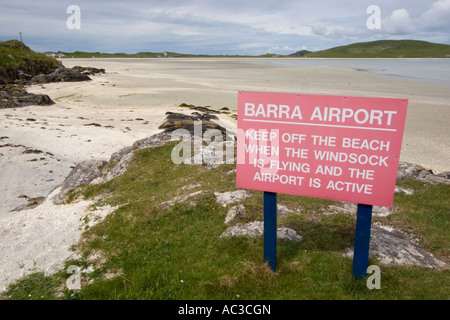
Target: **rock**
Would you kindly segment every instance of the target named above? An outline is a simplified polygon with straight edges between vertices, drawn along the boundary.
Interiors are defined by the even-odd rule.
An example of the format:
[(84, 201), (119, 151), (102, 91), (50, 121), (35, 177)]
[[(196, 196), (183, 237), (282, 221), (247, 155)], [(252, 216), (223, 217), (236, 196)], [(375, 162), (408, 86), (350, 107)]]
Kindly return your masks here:
[(53, 198), (54, 204), (61, 204), (65, 202), (67, 193), (71, 190), (79, 186), (86, 185), (103, 174), (103, 169), (107, 162), (99, 160), (91, 160), (82, 162), (76, 166), (62, 184), (60, 192)]
[(262, 236), (264, 232), (264, 224), (263, 222), (255, 221), (256, 222), (252, 222), (244, 224), (238, 224), (234, 226), (230, 227), (220, 236), (221, 238), (228, 237), (234, 237), (247, 236), (256, 238)]
[(194, 146), (193, 155), (179, 160), (185, 164), (193, 164), (206, 166), (209, 168), (215, 168), (224, 163), (229, 159), (234, 159), (234, 137), (228, 135), (225, 128), (212, 121), (219, 119), (214, 115), (210, 114), (210, 111), (196, 108), (207, 113), (194, 112), (190, 115), (181, 113), (166, 112), (167, 118), (159, 128), (168, 133), (174, 133), (174, 140), (179, 140), (183, 139), (184, 142), (192, 142)]
[(413, 164), (404, 162), (399, 162), (399, 168), (397, 172), (397, 179), (401, 180), (403, 179), (407, 179), (416, 178), (419, 173), (420, 173), (421, 169), (417, 166)]
[(130, 152), (123, 155), (115, 166), (107, 172), (104, 183), (105, 182), (107, 182), (121, 175), (125, 172), (127, 168), (129, 163), (133, 157), (133, 152)]
[(120, 161), (125, 155), (133, 151), (133, 150), (131, 146), (127, 146), (116, 152), (112, 154), (110, 158), (110, 162), (112, 162), (112, 163)]
[(241, 205), (234, 206), (228, 210), (228, 211), (227, 215), (225, 219), (225, 223), (226, 225), (230, 225), (232, 221), (236, 218), (242, 217), (245, 216), (245, 206), (241, 204)]
[(201, 186), (201, 184), (191, 184), (184, 186), (180, 189), (185, 190), (189, 190), (194, 189)]
[(445, 171), (447, 172), (442, 172), (438, 174), (436, 174), (437, 177), (441, 177), (443, 178), (450, 179), (450, 171)]
[(95, 75), (100, 73), (104, 74), (105, 73), (105, 69), (101, 68), (87, 67), (75, 66), (71, 68), (73, 71), (81, 73), (87, 75)]
[(213, 110), (207, 107), (196, 106), (194, 105), (189, 105), (185, 103), (183, 103), (179, 106), (188, 108), (192, 110), (196, 110), (204, 113), (211, 114), (211, 113), (216, 114), (220, 114), (224, 112)]
[(215, 129), (219, 130), (226, 135), (226, 129), (217, 124), (210, 120), (218, 118), (212, 115), (206, 114), (202, 114), (195, 112), (190, 115), (180, 113), (176, 113), (168, 112), (165, 122), (158, 128), (167, 132), (171, 132), (178, 129), (184, 129), (190, 132), (191, 135), (194, 135), (195, 131), (195, 124), (201, 121), (202, 137), (204, 132), (210, 129)]
[(297, 242), (301, 242), (302, 240), (302, 236), (298, 235), (296, 231), (290, 228), (282, 227), (277, 229), (277, 239), (282, 241)]
[[(379, 225), (374, 225), (371, 230), (371, 237), (369, 253), (369, 257), (379, 260), (381, 264), (392, 266), (412, 266), (412, 265), (430, 268), (446, 268), (448, 267), (446, 263), (436, 258), (431, 254), (425, 251), (411, 236), (404, 232), (392, 228)], [(345, 254), (346, 256), (351, 257), (353, 256), (353, 249), (349, 249)]]
[(46, 198), (44, 197), (39, 197), (29, 198), (26, 196), (22, 196), (22, 195), (18, 197), (27, 199), (27, 203), (21, 205), (10, 211), (13, 212), (19, 211), (32, 209), (38, 206), (45, 201)]
[(22, 88), (17, 86), (8, 85), (6, 86), (0, 86), (0, 109), (5, 108), (12, 108), (33, 105), (50, 105), (54, 104), (54, 100), (53, 102), (48, 95), (36, 94), (32, 94), (28, 92)]
[(214, 192), (215, 197), (216, 195), (216, 200), (218, 204), (223, 206), (224, 207), (225, 207), (230, 204), (240, 201), (250, 196), (250, 194), (245, 190), (237, 190), (235, 191), (225, 192), (221, 193), (217, 192)]
[(131, 147), (133, 151), (136, 150), (141, 150), (139, 149), (158, 147), (164, 145), (164, 144), (172, 139), (172, 135), (168, 132), (161, 132), (150, 137), (136, 141)]
[(109, 181), (123, 174), (127, 168), (129, 163), (133, 157), (134, 152), (141, 149), (160, 146), (164, 145), (166, 142), (171, 140), (171, 134), (167, 132), (163, 132), (154, 135), (148, 138), (143, 139), (136, 141), (130, 148), (129, 146), (121, 149), (113, 154), (110, 159), (110, 163), (117, 162), (113, 168), (107, 172), (105, 179), (105, 182)]
[(202, 156), (202, 165), (206, 166), (210, 168), (216, 168), (224, 163), (228, 163), (228, 158), (234, 161), (235, 157), (234, 152), (234, 141), (223, 141), (221, 142), (217, 142), (211, 143), (202, 149), (202, 153), (197, 154), (194, 156)]
[(414, 194), (414, 190), (406, 188), (404, 188), (396, 186), (395, 188), (395, 192), (398, 193), (403, 193), (407, 195), (412, 195)]
[[(352, 203), (348, 202), (342, 202), (341, 205), (331, 205), (329, 206), (327, 211), (323, 212), (323, 214), (328, 215), (340, 213), (355, 215), (357, 214), (357, 204)], [(374, 206), (373, 205), (372, 212), (373, 217), (386, 217), (394, 213), (395, 209), (390, 208), (386, 207)]]
[[(164, 206), (172, 206), (176, 204), (177, 203), (182, 203), (188, 201), (186, 200), (191, 200), (189, 204), (190, 206), (194, 206), (198, 197), (199, 196), (207, 193), (207, 191), (201, 190), (200, 191), (194, 192), (190, 194), (186, 195), (182, 195), (174, 198), (173, 199), (162, 203), (161, 205)], [(193, 201), (190, 199), (194, 198)]]
[[(230, 227), (220, 236), (221, 238), (234, 237), (246, 237), (246, 236), (254, 238), (262, 237), (264, 233), (264, 222), (258, 221), (248, 223), (244, 224), (238, 224), (234, 226)], [(277, 239), (287, 241), (298, 242), (302, 241), (302, 237), (297, 234), (295, 230), (288, 228), (282, 227), (277, 229)]]
[(277, 204), (277, 215), (280, 217), (285, 217), (292, 214), (299, 214), (300, 212), (300, 208), (299, 208), (296, 210), (292, 210), (285, 206), (281, 204)]
[(446, 178), (446, 176), (444, 175), (438, 176), (440, 175), (435, 175), (430, 171), (424, 170), (420, 172), (420, 174), (415, 178), (418, 180), (434, 184), (438, 184), (442, 183), (446, 184), (450, 184), (450, 179)]
[(377, 206), (373, 206), (373, 216), (376, 217), (385, 217), (389, 216), (395, 212), (395, 209), (393, 208), (383, 207)]
[(86, 74), (81, 72), (76, 69), (71, 69), (63, 67), (59, 67), (53, 72), (49, 74), (40, 74), (34, 77), (30, 80), (34, 83), (43, 84), (41, 83), (58, 82), (67, 82), (88, 81), (92, 79)]
[(397, 173), (397, 179), (416, 179), (425, 182), (435, 184), (443, 183), (446, 184), (450, 184), (450, 172), (443, 172), (439, 174), (433, 174), (432, 170), (426, 170), (426, 169), (416, 165), (404, 162), (399, 162), (399, 169)]

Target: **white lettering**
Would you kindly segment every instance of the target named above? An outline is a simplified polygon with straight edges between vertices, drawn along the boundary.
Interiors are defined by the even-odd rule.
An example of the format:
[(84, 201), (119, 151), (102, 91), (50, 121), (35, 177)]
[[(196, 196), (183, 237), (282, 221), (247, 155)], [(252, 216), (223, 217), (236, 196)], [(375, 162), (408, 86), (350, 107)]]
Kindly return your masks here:
[(362, 109), (355, 110), (348, 108), (323, 107), (323, 111), (321, 107), (315, 107), (312, 114), (310, 118), (311, 121), (315, 120), (332, 122), (345, 123), (352, 120), (359, 124), (367, 124), (386, 125), (390, 126), (392, 123), (393, 114), (394, 115), (398, 113), (395, 111), (370, 110)]
[(81, 29), (81, 11), (79, 6), (75, 5), (71, 5), (67, 7), (66, 13), (69, 13), (67, 14), (74, 13), (68, 17), (66, 21), (66, 25), (69, 30), (80, 29)]
[(370, 5), (367, 9), (366, 13), (369, 14), (373, 13), (372, 14), (366, 21), (366, 25), (369, 30), (377, 30), (381, 29), (381, 10), (379, 6), (377, 5)]

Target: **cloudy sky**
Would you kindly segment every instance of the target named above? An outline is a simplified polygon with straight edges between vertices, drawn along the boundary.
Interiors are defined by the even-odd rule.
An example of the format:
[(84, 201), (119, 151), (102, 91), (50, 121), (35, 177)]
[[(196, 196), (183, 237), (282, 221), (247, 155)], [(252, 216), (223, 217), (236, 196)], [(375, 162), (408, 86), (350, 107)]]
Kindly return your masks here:
[[(89, 51), (133, 53), (147, 51), (157, 52), (168, 51), (199, 54), (241, 54), (258, 55), (266, 53), (288, 54), (304, 49), (314, 51), (351, 43), (384, 39), (413, 39), (450, 44), (450, 0), (246, 0), (147, 0), (129, 0), (125, 1), (105, 0), (0, 0), (0, 40), (19, 39), (21, 31), (23, 41), (35, 51)], [(71, 5), (77, 5), (79, 12), (72, 10)], [(367, 10), (374, 5), (380, 10)]]

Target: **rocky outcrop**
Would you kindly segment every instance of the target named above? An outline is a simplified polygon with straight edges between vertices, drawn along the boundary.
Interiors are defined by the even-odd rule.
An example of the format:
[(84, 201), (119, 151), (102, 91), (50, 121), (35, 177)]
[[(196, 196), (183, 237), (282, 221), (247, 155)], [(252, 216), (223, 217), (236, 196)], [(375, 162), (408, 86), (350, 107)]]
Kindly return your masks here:
[(31, 83), (35, 84), (39, 84), (55, 82), (71, 82), (86, 81), (90, 81), (91, 79), (88, 75), (94, 75), (100, 73), (105, 73), (105, 69), (101, 69), (86, 67), (74, 66), (76, 67), (70, 68), (60, 67), (51, 73), (47, 74), (40, 74), (35, 76), (30, 79)]
[(72, 71), (80, 73), (87, 75), (96, 75), (102, 73), (102, 74), (105, 73), (105, 69), (101, 68), (90, 67), (74, 66), (73, 68), (72, 66)]
[[(250, 223), (242, 224), (237, 224), (234, 226), (230, 227), (220, 236), (221, 238), (234, 237), (251, 237), (256, 238), (264, 236), (264, 222), (260, 221), (255, 221)], [(282, 227), (277, 228), (277, 239), (283, 241), (298, 242), (302, 242), (302, 236), (298, 235), (296, 231), (290, 228)]]
[[(229, 227), (221, 234), (220, 238), (239, 237), (251, 237), (255, 238), (264, 236), (264, 222), (260, 221), (255, 221), (247, 223), (236, 223), (237, 220), (246, 218), (246, 212), (244, 204), (239, 204), (230, 208), (228, 211), (224, 223)], [(216, 200), (217, 203), (225, 207), (230, 204), (238, 202), (250, 196), (250, 194), (245, 190), (237, 190), (233, 191), (220, 193), (215, 192)], [(285, 227), (279, 227), (277, 230), (277, 239), (283, 241), (298, 242), (302, 241), (302, 237), (293, 229)], [(298, 211), (292, 210), (281, 204), (277, 204), (277, 211), (282, 211), (282, 216), (286, 216), (290, 214), (298, 214)]]
[(22, 195), (18, 197), (21, 198), (28, 200), (27, 201), (27, 203), (22, 204), (13, 209), (12, 212), (13, 212), (32, 209), (38, 206), (43, 203), (46, 199), (45, 197), (33, 197), (31, 198), (25, 195)]
[(442, 183), (446, 184), (450, 184), (450, 172), (443, 172), (438, 174), (434, 174), (432, 170), (428, 170), (420, 166), (413, 164), (404, 162), (400, 162), (397, 174), (397, 180), (408, 179), (416, 179), (425, 182), (436, 184)]
[(55, 103), (48, 95), (28, 93), (26, 90), (20, 87), (12, 85), (2, 85), (0, 88), (0, 109), (7, 108), (14, 108), (23, 106), (36, 105), (44, 106), (45, 105), (51, 105)]
[(255, 222), (246, 223), (244, 224), (240, 223), (230, 227), (220, 236), (221, 238), (232, 237), (251, 237), (255, 238), (263, 236), (264, 232), (264, 222), (260, 221), (253, 221)]
[(20, 83), (25, 84), (22, 82), (29, 81), (34, 76), (40, 74), (47, 74), (52, 72), (63, 65), (62, 63), (54, 58), (48, 57), (43, 54), (34, 52), (22, 42), (15, 40), (0, 42), (0, 57), (2, 61), (0, 65), (0, 84), (9, 84)]
[[(446, 268), (448, 267), (446, 263), (438, 259), (431, 254), (425, 251), (412, 236), (399, 230), (377, 224), (371, 227), (371, 236), (369, 252), (369, 257), (377, 260), (382, 264), (392, 266), (419, 266), (429, 268)], [(344, 256), (353, 257), (353, 249), (348, 249)]]
[(87, 75), (94, 75), (100, 73), (104, 73), (105, 69), (101, 69), (86, 67), (76, 67), (70, 68), (60, 67), (47, 74), (41, 73), (34, 76), (19, 69), (13, 84), (0, 84), (0, 108), (12, 108), (33, 105), (51, 105), (55, 103), (48, 95), (28, 93), (24, 88), (24, 85), (41, 84), (53, 82), (65, 82), (88, 81), (92, 79)]
[(171, 140), (172, 136), (169, 132), (163, 132), (152, 136), (135, 142), (131, 147), (129, 146), (123, 148), (112, 155), (110, 160), (110, 164), (113, 164), (112, 169), (109, 170), (102, 179), (97, 180), (97, 182), (106, 182), (111, 180), (123, 174), (126, 170), (129, 164), (133, 157), (135, 151), (146, 148), (162, 146), (167, 142)]
[(104, 69), (77, 66), (72, 68), (65, 68), (60, 61), (40, 53), (33, 52), (32, 50), (21, 42), (16, 40), (10, 41), (0, 42), (0, 108), (12, 108), (33, 105), (49, 105), (54, 103), (48, 95), (36, 94), (28, 93), (24, 88), (24, 86), (36, 84), (41, 84), (53, 82), (64, 82), (87, 81), (92, 79), (88, 76), (106, 72)]
[(188, 131), (193, 135), (195, 131), (195, 126), (196, 122), (201, 122), (202, 130), (202, 134), (206, 131), (210, 129), (215, 129), (219, 130), (223, 133), (226, 134), (226, 129), (211, 120), (218, 120), (217, 116), (214, 115), (209, 112), (204, 113), (194, 112), (190, 115), (179, 113), (167, 112), (166, 115), (167, 116), (165, 122), (158, 128), (167, 132), (171, 132), (178, 129), (184, 129)]
[(215, 192), (214, 195), (216, 196), (216, 200), (218, 204), (224, 207), (228, 205), (233, 203), (238, 202), (250, 196), (250, 194), (245, 190), (235, 190), (237, 191), (222, 192), (224, 193)]
[(31, 80), (32, 83), (39, 84), (54, 82), (69, 82), (84, 81), (88, 81), (92, 79), (83, 73), (77, 72), (67, 68), (62, 67), (57, 69), (53, 72), (49, 74), (41, 74), (34, 76)]
[(245, 206), (241, 204), (240, 205), (234, 206), (228, 210), (227, 216), (226, 216), (225, 220), (225, 224), (227, 225), (231, 225), (234, 219), (242, 217), (246, 216), (245, 215)]
[(75, 188), (83, 185), (87, 185), (95, 179), (99, 177), (103, 174), (103, 169), (107, 163), (106, 161), (94, 160), (91, 160), (82, 162), (76, 166), (62, 184), (60, 192), (53, 198), (54, 204), (61, 204), (66, 201), (66, 197), (69, 191)]
[[(356, 215), (357, 211), (357, 204), (348, 202), (341, 202), (338, 204), (334, 204), (329, 206), (322, 214), (326, 215), (341, 214)], [(373, 217), (386, 217), (394, 213), (396, 209), (394, 208), (383, 207), (377, 206), (373, 206), (372, 211)]]

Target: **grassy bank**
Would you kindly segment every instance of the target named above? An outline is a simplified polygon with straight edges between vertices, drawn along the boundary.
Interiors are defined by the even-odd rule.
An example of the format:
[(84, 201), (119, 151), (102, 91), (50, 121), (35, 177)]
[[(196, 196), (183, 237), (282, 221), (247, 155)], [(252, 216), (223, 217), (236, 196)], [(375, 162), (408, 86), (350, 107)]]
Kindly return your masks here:
[[(273, 273), (263, 261), (263, 239), (219, 237), (227, 228), (223, 221), (229, 207), (218, 206), (214, 193), (235, 190), (235, 165), (223, 165), (211, 170), (203, 166), (173, 165), (170, 155), (174, 144), (170, 143), (162, 147), (138, 151), (126, 174), (107, 183), (80, 189), (73, 197), (91, 198), (102, 195), (97, 205), (108, 203), (119, 208), (99, 224), (87, 230), (76, 249), (81, 254), (78, 260), (68, 261), (64, 270), (52, 276), (37, 273), (22, 279), (11, 286), (3, 297), (11, 299), (247, 299), (448, 299), (450, 270), (440, 271), (417, 267), (389, 267), (381, 265), (381, 290), (368, 290), (365, 280), (355, 280), (352, 275), (352, 260), (343, 256), (343, 252), (352, 246), (354, 238), (355, 216), (346, 214), (325, 215), (321, 213), (332, 201), (279, 194), (278, 202), (290, 208), (301, 208), (301, 214), (279, 218), (279, 225), (291, 227), (304, 237), (301, 243), (278, 242), (277, 272)], [(399, 212), (387, 217), (373, 219), (406, 231), (414, 232), (426, 249), (445, 261), (449, 261), (449, 227), (450, 187), (446, 185), (433, 185), (415, 181), (401, 181), (401, 186), (415, 189), (416, 195), (397, 194), (394, 200)], [(243, 200), (248, 214), (238, 222), (263, 220), (262, 192), (251, 192), (252, 196)], [(69, 290), (64, 286), (69, 275), (65, 271), (70, 264), (85, 268), (83, 286), (80, 291)], [(186, 201), (171, 205), (166, 203), (178, 196), (191, 194), (197, 191), (204, 191)]]
[(440, 44), (414, 40), (380, 40), (378, 41), (366, 42), (337, 47), (308, 54), (307, 57), (316, 58), (446, 58), (450, 57), (450, 45)]
[(28, 74), (32, 76), (42, 73), (46, 74), (52, 72), (54, 69), (62, 66), (61, 62), (44, 54), (35, 52), (21, 42), (16, 40), (11, 40), (9, 41), (0, 42), (0, 79), (5, 83), (10, 83), (19, 78), (21, 73)]

